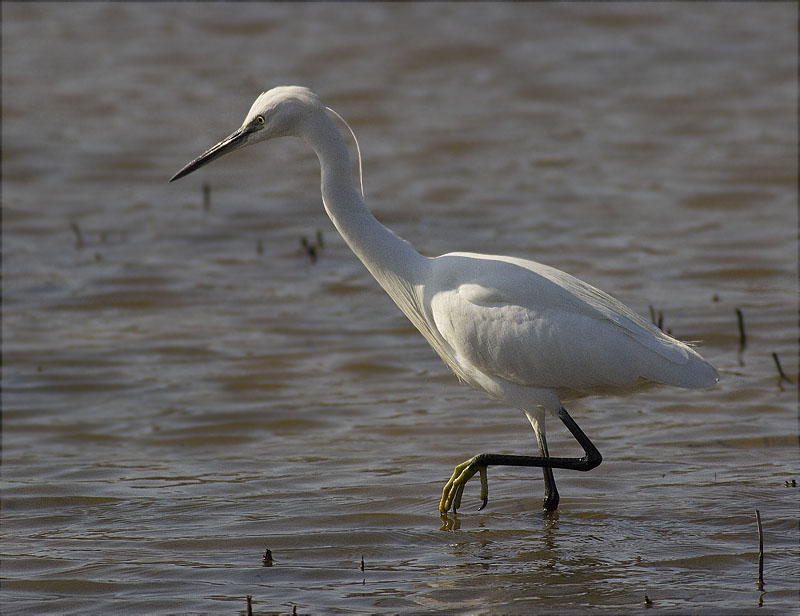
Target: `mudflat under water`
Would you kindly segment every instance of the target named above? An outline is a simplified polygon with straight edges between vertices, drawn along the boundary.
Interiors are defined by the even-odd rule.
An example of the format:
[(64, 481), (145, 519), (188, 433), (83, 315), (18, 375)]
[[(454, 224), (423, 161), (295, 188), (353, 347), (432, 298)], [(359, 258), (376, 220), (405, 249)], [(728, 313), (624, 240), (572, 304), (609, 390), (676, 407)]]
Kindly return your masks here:
[[(798, 613), (797, 252), (797, 6), (789, 3), (469, 4), (76, 4), (2, 3), (2, 551), (0, 593), (3, 613), (243, 613), (248, 594), (257, 613), (468, 613), (637, 612), (650, 606), (655, 612)], [(644, 315), (652, 308), (672, 335), (693, 341), (722, 374), (719, 386), (707, 391), (653, 390), (625, 398), (592, 398), (569, 408), (604, 455), (604, 464), (587, 475), (556, 471), (563, 502), (556, 515), (542, 515), (539, 470), (490, 468), (490, 506), (478, 513), (478, 484), (468, 486), (462, 511), (442, 522), (435, 507), (452, 466), (481, 451), (533, 453), (536, 444), (524, 415), (459, 385), (334, 232), (320, 205), (317, 161), (304, 144), (285, 139), (234, 154), (176, 184), (166, 182), (182, 165), (237, 127), (258, 92), (287, 82), (309, 86), (350, 122), (362, 143), (367, 200), (377, 216), (425, 254), (464, 250), (516, 255), (548, 263), (604, 288)], [(756, 507), (763, 519), (765, 588), (757, 590)], [(551, 454), (572, 455), (575, 443), (551, 421)], [(323, 242), (313, 263), (300, 242)], [(744, 317), (746, 342), (741, 344), (735, 309)], [(793, 382), (779, 379), (773, 352)]]

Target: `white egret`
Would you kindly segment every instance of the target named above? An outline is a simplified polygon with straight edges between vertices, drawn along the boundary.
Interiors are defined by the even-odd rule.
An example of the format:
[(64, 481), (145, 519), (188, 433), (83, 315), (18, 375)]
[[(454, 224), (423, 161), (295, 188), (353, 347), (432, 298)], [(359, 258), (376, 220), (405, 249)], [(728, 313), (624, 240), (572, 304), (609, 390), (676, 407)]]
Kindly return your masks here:
[[(566, 273), (539, 263), (514, 257), (458, 252), (428, 259), (374, 218), (352, 180), (348, 152), (342, 136), (318, 96), (305, 87), (285, 86), (262, 93), (253, 104), (240, 128), (181, 169), (171, 182), (236, 149), (276, 137), (301, 137), (315, 152), (321, 165), (321, 192), (325, 210), (346, 243), (443, 360), (462, 381), (525, 412), (538, 441), (539, 456), (480, 454), (457, 466), (444, 489), (439, 508), (443, 515), (452, 507), (454, 513), (460, 504), (465, 484), (475, 473), (480, 473), (482, 510), (488, 499), (487, 466), (500, 465), (543, 467), (545, 491), (544, 510), (553, 511), (560, 501), (552, 469), (590, 470), (602, 462), (601, 454), (564, 408), (562, 401), (590, 394), (630, 392), (646, 381), (686, 388), (706, 388), (718, 381), (717, 371), (689, 346), (669, 336), (611, 296)], [(545, 416), (549, 412), (559, 417), (586, 453), (582, 458), (550, 457), (545, 436)]]

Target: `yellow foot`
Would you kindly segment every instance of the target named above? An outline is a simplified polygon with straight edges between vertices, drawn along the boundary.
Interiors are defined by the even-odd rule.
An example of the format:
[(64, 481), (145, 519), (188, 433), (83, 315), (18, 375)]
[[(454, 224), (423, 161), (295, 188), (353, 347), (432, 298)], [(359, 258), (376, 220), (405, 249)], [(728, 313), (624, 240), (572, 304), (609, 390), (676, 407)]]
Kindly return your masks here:
[(487, 465), (480, 463), (478, 459), (481, 456), (476, 456), (455, 467), (454, 471), (450, 479), (444, 487), (439, 507), (440, 513), (445, 515), (452, 505), (453, 513), (456, 513), (461, 504), (462, 497), (465, 485), (476, 473), (480, 472), (481, 486), (481, 494), (482, 504), (479, 510), (481, 510), (487, 505), (488, 499), (488, 488)]

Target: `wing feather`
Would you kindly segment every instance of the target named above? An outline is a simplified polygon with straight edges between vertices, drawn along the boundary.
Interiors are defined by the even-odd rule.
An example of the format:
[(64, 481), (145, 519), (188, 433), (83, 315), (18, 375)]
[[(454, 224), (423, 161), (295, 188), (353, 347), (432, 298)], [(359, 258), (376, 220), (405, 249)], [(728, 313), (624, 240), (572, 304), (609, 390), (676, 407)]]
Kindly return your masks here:
[[(581, 390), (630, 387), (642, 378), (686, 387), (707, 386), (714, 371), (690, 347), (670, 337), (608, 294), (559, 270), (532, 261), (466, 253), (451, 253), (437, 259), (436, 280), (427, 299), (429, 313), (439, 334), (454, 355), (453, 360), (465, 371), (476, 369), (489, 376), (525, 386)], [(697, 377), (698, 363), (708, 367)]]

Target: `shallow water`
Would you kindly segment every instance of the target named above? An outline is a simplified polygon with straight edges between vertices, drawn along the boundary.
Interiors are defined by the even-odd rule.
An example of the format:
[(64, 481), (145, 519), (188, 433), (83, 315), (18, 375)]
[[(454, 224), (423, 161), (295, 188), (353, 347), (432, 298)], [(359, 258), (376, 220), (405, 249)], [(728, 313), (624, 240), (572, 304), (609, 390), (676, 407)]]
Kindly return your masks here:
[[(2, 613), (243, 613), (248, 593), (257, 613), (446, 613), (637, 612), (650, 600), (656, 612), (797, 612), (799, 606), (797, 385), (779, 379), (772, 352), (797, 383), (797, 8), (791, 4), (410, 4), (2, 4), (3, 274)], [(528, 257), (566, 270), (616, 295), (644, 315), (651, 305), (674, 336), (693, 341), (721, 373), (720, 385), (708, 391), (654, 390), (628, 397), (587, 399), (569, 408), (604, 455), (604, 464), (587, 475), (556, 471), (562, 502), (557, 515), (541, 515), (542, 475), (536, 470), (491, 468), (489, 506), (478, 514), (478, 485), (468, 485), (462, 510), (443, 524), (435, 508), (453, 465), (480, 451), (534, 452), (535, 442), (524, 415), (459, 385), (338, 237), (319, 204), (317, 161), (304, 145), (286, 140), (234, 154), (173, 185), (165, 182), (182, 165), (237, 127), (258, 92), (283, 82), (309, 85), (354, 126), (364, 154), (367, 199), (377, 216), (427, 255), (463, 249)], [(755, 507), (763, 517), (765, 590), (758, 592)], [(571, 455), (576, 445), (551, 421), (551, 451)], [(313, 264), (299, 243), (320, 231), (324, 244)], [(741, 348), (735, 308), (745, 316), (746, 345)], [(202, 184), (210, 185), (210, 205), (204, 208)]]

